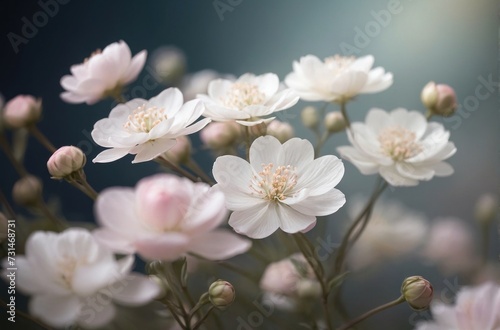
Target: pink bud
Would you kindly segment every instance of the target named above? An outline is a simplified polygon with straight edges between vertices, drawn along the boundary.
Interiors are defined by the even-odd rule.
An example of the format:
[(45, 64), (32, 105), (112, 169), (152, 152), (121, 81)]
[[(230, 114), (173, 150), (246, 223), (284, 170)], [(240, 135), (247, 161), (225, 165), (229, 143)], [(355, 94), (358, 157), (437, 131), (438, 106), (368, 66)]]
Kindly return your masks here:
[(9, 126), (13, 128), (21, 128), (37, 122), (40, 118), (42, 107), (40, 99), (36, 99), (30, 95), (19, 95), (9, 101), (5, 106), (3, 110), (3, 118), (5, 123)]
[(78, 148), (73, 146), (64, 146), (55, 151), (49, 159), (47, 163), (47, 167), (49, 172), (53, 178), (57, 179), (61, 179), (66, 177), (82, 169), (86, 162), (86, 158), (82, 151)]
[(190, 139), (186, 136), (180, 136), (176, 138), (176, 144), (171, 148), (164, 154), (166, 158), (170, 161), (175, 164), (181, 164), (186, 163), (189, 161), (191, 154), (191, 144)]
[(405, 299), (412, 309), (419, 311), (423, 310), (428, 309), (433, 297), (433, 288), (429, 281), (420, 276), (412, 276), (405, 279), (402, 285), (401, 292)]
[(22, 206), (33, 206), (37, 204), (41, 201), (42, 191), (42, 183), (40, 179), (32, 175), (27, 175), (16, 182), (13, 187), (12, 194), (13, 200), (18, 204)]
[(457, 107), (457, 103), (456, 94), (454, 90), (449, 85), (441, 84), (436, 84), (433, 82), (429, 82), (422, 91), (421, 95), (421, 99), (423, 103), (433, 114), (443, 116), (448, 116), (452, 115), (455, 111)]
[(278, 120), (274, 120), (268, 124), (267, 129), (267, 135), (270, 135), (275, 137), (282, 143), (283, 143), (290, 139), (294, 136), (294, 130), (292, 126), (288, 123), (279, 121)]
[(222, 280), (217, 280), (211, 284), (208, 291), (209, 295), (210, 302), (216, 307), (220, 309), (224, 309), (230, 305), (231, 305), (235, 298), (235, 290), (233, 286), (229, 282)]
[(212, 122), (205, 127), (200, 133), (200, 137), (203, 143), (211, 148), (217, 149), (227, 147), (234, 143), (238, 139), (240, 135), (240, 128), (238, 124), (234, 122)]

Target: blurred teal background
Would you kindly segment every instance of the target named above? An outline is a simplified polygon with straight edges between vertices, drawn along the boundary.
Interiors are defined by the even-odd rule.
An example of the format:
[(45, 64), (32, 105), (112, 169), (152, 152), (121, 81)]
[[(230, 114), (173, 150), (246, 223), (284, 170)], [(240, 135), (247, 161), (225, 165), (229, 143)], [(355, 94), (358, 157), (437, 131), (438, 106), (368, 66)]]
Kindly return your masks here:
[[(15, 53), (7, 35), (10, 31), (21, 36), (24, 16), (30, 21), (42, 8), (38, 1), (3, 1), (0, 5), (0, 22), (2, 29), (2, 59), (0, 67), (0, 91), (7, 100), (18, 94), (30, 94), (43, 98), (44, 114), (40, 127), (56, 145), (78, 145), (88, 152), (87, 176), (97, 190), (114, 185), (133, 185), (141, 178), (157, 170), (154, 164), (131, 165), (131, 157), (109, 164), (94, 164), (89, 161), (103, 149), (94, 145), (90, 137), (93, 124), (108, 114), (112, 103), (108, 99), (93, 106), (65, 104), (58, 96), (63, 91), (58, 82), (72, 64), (79, 63), (93, 51), (121, 39), (126, 41), (134, 54), (145, 48), (151, 53), (160, 46), (175, 45), (187, 54), (189, 72), (210, 68), (220, 72), (234, 74), (275, 72), (283, 79), (292, 69), (292, 62), (307, 54), (314, 54), (321, 58), (335, 54), (358, 55), (374, 54), (376, 66), (381, 66), (394, 74), (394, 85), (382, 93), (362, 96), (347, 106), (352, 121), (362, 120), (371, 106), (389, 110), (399, 107), (424, 111), (420, 101), (420, 91), (429, 80), (448, 84), (455, 88), (461, 108), (454, 118), (439, 119), (451, 132), (451, 139), (459, 151), (449, 160), (455, 169), (455, 175), (445, 178), (437, 178), (413, 188), (400, 188), (387, 191), (386, 198), (397, 198), (411, 208), (423, 211), (430, 218), (452, 215), (472, 222), (473, 206), (478, 196), (485, 192), (499, 193), (499, 109), (497, 87), (482, 87), (485, 81), (498, 81), (498, 41), (499, 3), (491, 0), (366, 0), (362, 1), (244, 0), (197, 1), (193, 0), (146, 1), (95, 1), (65, 0), (56, 13)], [(432, 278), (437, 290), (445, 287), (447, 279), (411, 261), (403, 265), (393, 264), (345, 291), (352, 296), (351, 309), (364, 310), (397, 297), (401, 279), (416, 272)], [(47, 196), (60, 195), (65, 215), (70, 219), (93, 221), (92, 203), (83, 195), (66, 184), (50, 180), (44, 164), (50, 155), (33, 140), (29, 146), (26, 161), (27, 169), (43, 178)], [(411, 329), (409, 317), (413, 312), (406, 306), (400, 306), (365, 323), (373, 329)], [(338, 188), (348, 196), (370, 192), (375, 178), (362, 176), (351, 164), (346, 162), (346, 174)], [(299, 113), (305, 101), (279, 117), (294, 124), (297, 136), (307, 138), (314, 137), (301, 125)], [(0, 158), (2, 173), (0, 184), (2, 191), (8, 193), (17, 177), (2, 154)], [(324, 147), (323, 152), (336, 154), (335, 147), (347, 143), (345, 135), (336, 136)], [(345, 211), (341, 211), (330, 219), (332, 231), (344, 219)], [(200, 160), (208, 170), (211, 166), (211, 160), (206, 153)], [(144, 71), (132, 86), (140, 86), (148, 73)], [(223, 13), (215, 7), (221, 2), (228, 6)], [(159, 87), (148, 92), (148, 99), (161, 91)], [(498, 254), (498, 234), (492, 252)], [(371, 288), (375, 285), (381, 290), (376, 296)]]

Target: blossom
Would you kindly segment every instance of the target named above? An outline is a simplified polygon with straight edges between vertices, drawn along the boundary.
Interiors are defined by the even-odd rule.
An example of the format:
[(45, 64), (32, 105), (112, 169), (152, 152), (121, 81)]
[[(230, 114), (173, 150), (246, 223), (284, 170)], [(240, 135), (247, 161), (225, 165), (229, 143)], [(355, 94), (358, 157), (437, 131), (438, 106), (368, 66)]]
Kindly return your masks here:
[(196, 97), (204, 102), (206, 108), (203, 115), (217, 121), (235, 121), (240, 124), (246, 126), (253, 126), (265, 122), (269, 122), (276, 117), (262, 119), (262, 117), (290, 108), (298, 102), (299, 98), (291, 89), (282, 89), (278, 76), (272, 73), (268, 73), (258, 76), (248, 73), (241, 76), (235, 81), (224, 79), (218, 79), (211, 82), (208, 87), (208, 95), (200, 94)]
[(181, 83), (179, 87), (187, 100), (195, 99), (198, 94), (206, 94), (208, 91), (208, 87), (210, 83), (214, 80), (219, 79), (224, 79), (232, 81), (237, 79), (233, 75), (225, 74), (221, 74), (213, 70), (209, 69), (205, 69), (197, 72), (185, 75), (182, 79)]
[(86, 162), (86, 156), (80, 148), (72, 146), (63, 146), (55, 151), (51, 156), (47, 162), (47, 168), (52, 177), (56, 179), (60, 179), (71, 176), (74, 173), (82, 170)]
[(102, 227), (95, 231), (96, 237), (104, 244), (116, 251), (122, 253), (137, 253), (146, 259), (170, 260), (174, 260), (190, 252), (212, 260), (226, 259), (249, 250), (250, 242), (224, 229), (214, 229), (226, 219), (227, 213), (224, 204), (224, 195), (220, 192), (209, 190), (210, 186), (204, 183), (193, 183), (187, 179), (168, 174), (159, 174), (142, 179), (134, 189), (126, 187), (114, 187), (106, 189), (100, 193), (96, 203), (96, 213), (98, 222)]
[(353, 146), (347, 146), (339, 147), (338, 150), (343, 159), (350, 160), (364, 175), (378, 173), (392, 186), (415, 186), (422, 180), (429, 180), (436, 176), (450, 176), (453, 172), (453, 168), (443, 160), (452, 156), (456, 151), (454, 144), (448, 141), (450, 133), (444, 129), (442, 124), (434, 122), (428, 123), (423, 115), (419, 112), (398, 108), (389, 113), (379, 109), (371, 109), (366, 117), (365, 123), (353, 123), (347, 133), (349, 140)]
[(5, 104), (2, 112), (3, 121), (9, 126), (13, 128), (19, 128), (26, 127), (37, 122), (41, 116), (42, 108), (42, 103), (41, 99), (37, 99), (30, 95), (18, 95)]
[(374, 57), (370, 55), (358, 58), (352, 57), (344, 57), (337, 55), (327, 58), (323, 61), (313, 55), (308, 55), (301, 58), (299, 62), (293, 62), (293, 72), (287, 75), (285, 79), (286, 85), (292, 89), (305, 101), (345, 102), (359, 94), (364, 93), (376, 93), (384, 90), (391, 86), (393, 81), (392, 73), (386, 73), (382, 67), (372, 68), (374, 61)]
[(203, 119), (192, 125), (191, 124), (199, 118), (203, 112), (203, 106), (201, 102), (194, 100), (183, 104), (183, 95), (177, 88), (168, 88), (148, 101), (143, 99), (134, 99), (124, 104), (120, 104), (111, 110), (109, 117), (99, 120), (95, 125), (91, 134), (95, 142), (100, 146), (112, 148), (101, 152), (92, 162), (110, 162), (121, 158), (128, 154), (136, 154), (133, 163), (145, 162), (155, 158), (175, 145), (177, 137), (197, 132), (211, 121), (207, 119)]
[(119, 41), (111, 44), (104, 48), (102, 52), (98, 50), (82, 63), (71, 66), (71, 75), (66, 75), (61, 78), (60, 84), (66, 91), (61, 94), (61, 98), (66, 102), (71, 103), (86, 103), (91, 105), (108, 96), (112, 96), (119, 95), (122, 87), (135, 80), (144, 66), (147, 54), (146, 50), (141, 51), (132, 58), (129, 46), (123, 41)]
[(464, 330), (500, 330), (500, 286), (492, 282), (488, 282), (475, 287), (464, 287), (458, 292), (455, 305), (451, 306), (438, 302), (431, 304), (431, 309), (434, 320), (430, 321), (421, 322), (417, 324), (416, 330), (439, 330), (443, 329)]
[(227, 208), (234, 211), (230, 216), (229, 223), (236, 232), (244, 234), (252, 238), (263, 238), (270, 235), (279, 228), (288, 233), (295, 233), (310, 229), (316, 224), (316, 216), (324, 216), (336, 212), (345, 202), (345, 197), (340, 191), (334, 188), (344, 175), (344, 167), (340, 159), (332, 155), (325, 156), (314, 160), (314, 149), (309, 141), (297, 138), (293, 138), (282, 144), (274, 137), (268, 136), (256, 138), (250, 148), (250, 163), (238, 157), (226, 155), (217, 158), (213, 167), (213, 174), (217, 184), (213, 189), (220, 189), (225, 195)]
[[(149, 302), (160, 292), (159, 287), (145, 276), (129, 272), (133, 264), (133, 256), (127, 256), (117, 261), (110, 250), (98, 244), (90, 233), (86, 230), (73, 228), (60, 233), (37, 231), (29, 237), (26, 244), (25, 255), (16, 257), (16, 263), (19, 270), (16, 274), (16, 286), (24, 293), (32, 296), (29, 305), (29, 312), (53, 327), (61, 327), (76, 324), (86, 327), (99, 327), (109, 322), (115, 316), (115, 307), (110, 300), (127, 305), (141, 305)], [(3, 265), (4, 269), (3, 274), (9, 279), (8, 261), (4, 258)]]
[[(423, 215), (407, 208), (403, 205), (395, 201), (384, 200), (380, 200), (373, 208), (369, 221), (364, 231), (354, 245), (349, 253), (348, 260), (349, 265), (354, 269), (359, 269), (377, 264), (383, 261), (394, 259), (409, 253), (415, 250), (423, 243), (427, 230), (426, 220)], [(348, 210), (349, 215), (354, 218), (362, 211), (365, 204), (362, 199), (351, 199)]]
[(424, 248), (421, 253), (423, 258), (427, 261), (438, 266), (439, 270), (446, 275), (450, 275), (460, 273), (467, 273), (475, 269), (479, 266), (480, 260), (476, 254), (475, 247), (475, 243), (470, 229), (462, 220), (451, 217), (445, 218), (438, 218), (434, 220), (425, 244)]

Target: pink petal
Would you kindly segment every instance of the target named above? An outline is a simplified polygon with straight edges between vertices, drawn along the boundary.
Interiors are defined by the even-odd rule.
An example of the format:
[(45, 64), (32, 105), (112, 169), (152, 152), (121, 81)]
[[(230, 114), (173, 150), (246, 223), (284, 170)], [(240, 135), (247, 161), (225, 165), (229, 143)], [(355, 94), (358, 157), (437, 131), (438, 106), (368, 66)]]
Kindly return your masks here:
[(224, 260), (245, 252), (251, 247), (251, 241), (243, 238), (227, 230), (221, 229), (218, 230), (214, 230), (196, 238), (190, 246), (189, 251), (211, 260)]

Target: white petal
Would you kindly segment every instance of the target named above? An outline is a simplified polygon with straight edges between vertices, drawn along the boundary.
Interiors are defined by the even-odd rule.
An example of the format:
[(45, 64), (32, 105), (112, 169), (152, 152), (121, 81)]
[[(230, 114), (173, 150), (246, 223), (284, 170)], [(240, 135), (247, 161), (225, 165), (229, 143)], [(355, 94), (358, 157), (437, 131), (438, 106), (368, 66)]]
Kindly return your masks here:
[(201, 120), (192, 125), (185, 128), (179, 131), (174, 135), (178, 136), (185, 135), (189, 135), (199, 131), (202, 129), (212, 121), (208, 118), (205, 118)]
[(116, 271), (116, 264), (113, 262), (99, 262), (101, 263), (78, 267), (75, 271), (71, 280), (71, 286), (75, 293), (80, 296), (90, 296), (113, 282), (113, 279), (118, 275)]
[(115, 306), (113, 304), (108, 292), (104, 292), (96, 295), (92, 297), (87, 297), (85, 305), (82, 307), (82, 311), (77, 321), (77, 323), (85, 328), (98, 328), (103, 326), (107, 324), (112, 321), (115, 316), (116, 312)]
[(454, 170), (452, 166), (446, 162), (438, 162), (440, 163), (433, 164), (432, 167), (435, 172), (435, 175), (438, 176), (448, 176), (453, 174), (454, 172)]
[(223, 229), (214, 230), (196, 238), (191, 245), (189, 251), (211, 260), (224, 260), (243, 253), (250, 249), (251, 245), (251, 241), (228, 231)]
[(272, 136), (268, 135), (257, 138), (252, 144), (250, 148), (250, 163), (253, 168), (257, 173), (262, 171), (262, 164), (266, 165), (270, 163), (274, 164), (276, 166), (284, 165), (282, 155), (282, 146), (278, 139)]
[(181, 225), (184, 233), (195, 235), (211, 230), (221, 224), (225, 219), (226, 221), (228, 213), (225, 204), (225, 198), (223, 192), (216, 189), (212, 189), (208, 191), (204, 190), (199, 192), (199, 197), (193, 201), (188, 212)]
[(385, 73), (385, 69), (378, 67), (369, 72), (368, 80), (365, 85), (360, 92), (363, 93), (375, 93), (380, 92), (390, 87), (393, 83), (393, 77), (392, 73)]
[(418, 185), (419, 181), (414, 179), (408, 178), (403, 176), (393, 167), (388, 166), (386, 167), (381, 167), (379, 170), (380, 175), (391, 185), (394, 186), (414, 186)]
[(314, 149), (312, 145), (308, 140), (304, 139), (296, 138), (292, 138), (284, 143), (282, 146), (283, 158), (283, 165), (291, 165), (292, 167), (296, 167), (298, 171), (299, 171), (306, 167), (309, 163), (313, 162), (314, 158)]
[(104, 228), (99, 228), (94, 230), (92, 234), (96, 239), (99, 243), (107, 247), (114, 252), (124, 254), (135, 253), (135, 248), (132, 243), (132, 240), (110, 229)]
[(374, 163), (370, 158), (366, 156), (358, 150), (352, 147), (348, 146), (337, 147), (337, 150), (341, 156), (343, 158), (349, 161), (363, 174), (367, 175), (374, 174), (378, 172), (378, 164)]
[(228, 209), (234, 211), (240, 211), (254, 206), (261, 203), (262, 199), (256, 196), (251, 195), (248, 191), (243, 191), (243, 189), (239, 189), (236, 185), (217, 185), (213, 187), (220, 190), (224, 193), (225, 197), (225, 204)]
[(168, 150), (173, 147), (176, 143), (176, 139), (165, 138), (161, 138), (163, 139), (158, 139), (149, 141), (135, 148), (130, 152), (137, 153), (132, 163), (138, 163), (152, 160), (164, 152)]
[(130, 82), (135, 80), (144, 66), (147, 56), (147, 52), (148, 51), (144, 50), (135, 55), (132, 59), (128, 68), (122, 79), (122, 83), (124, 84), (128, 84)]
[(334, 79), (331, 89), (333, 93), (347, 97), (352, 97), (358, 94), (365, 84), (368, 76), (365, 72), (353, 71), (355, 72), (350, 72), (346, 74), (342, 74)]
[(368, 55), (357, 58), (350, 66), (350, 69), (353, 69), (367, 72), (368, 71), (372, 68), (374, 61), (374, 57), (371, 55)]
[(325, 216), (334, 213), (344, 205), (346, 201), (345, 197), (343, 193), (336, 189), (332, 189), (332, 190), (324, 194), (319, 195), (315, 196), (310, 196), (303, 200), (290, 206), (297, 211), (304, 214), (312, 216)]
[(183, 96), (180, 90), (172, 87), (167, 89), (163, 91), (155, 97), (151, 98), (148, 103), (148, 107), (154, 106), (165, 109), (167, 116), (171, 117), (175, 116), (183, 104)]
[(208, 95), (214, 100), (219, 100), (224, 97), (225, 97), (230, 88), (232, 87), (233, 83), (232, 81), (223, 79), (217, 79), (212, 81), (211, 81), (208, 86)]
[(393, 126), (394, 124), (393, 119), (389, 113), (381, 109), (373, 108), (368, 113), (366, 116), (365, 121), (366, 126), (370, 128), (377, 136), (380, 132), (380, 131), (389, 126)]
[(311, 196), (322, 194), (328, 192), (338, 184), (344, 175), (344, 166), (341, 160), (332, 155), (328, 155), (319, 158), (310, 163), (299, 172), (297, 181), (296, 190), (300, 190), (305, 188), (309, 189)]
[(316, 223), (316, 217), (304, 214), (300, 212), (285, 204), (278, 203), (270, 205), (269, 209), (269, 213), (268, 217), (275, 217), (279, 221), (280, 227), (284, 232), (291, 233), (295, 233), (303, 231), (310, 228), (311, 224)]
[(113, 286), (113, 300), (114, 300), (126, 306), (137, 306), (145, 304), (156, 298), (161, 293), (161, 288), (148, 277), (137, 273), (132, 273), (124, 278), (118, 283)]
[(242, 211), (236, 211), (231, 214), (229, 221), (229, 225), (238, 233), (243, 234), (251, 238), (258, 239), (268, 237), (280, 227), (279, 219), (273, 214), (274, 212), (269, 211), (269, 203), (263, 202), (264, 203)]
[(235, 122), (241, 125), (248, 127), (256, 126), (256, 125), (264, 123), (267, 124), (274, 120), (277, 117), (271, 117), (269, 118), (262, 119), (256, 120), (249, 120), (245, 121), (237, 120)]
[(422, 113), (415, 111), (409, 111), (403, 108), (399, 108), (391, 111), (390, 115), (394, 123), (399, 126), (407, 129), (415, 133), (416, 136), (415, 139), (418, 140), (423, 136), (426, 130), (427, 126), (427, 121)]
[(403, 176), (411, 179), (420, 180), (429, 180), (433, 177), (435, 172), (431, 167), (425, 166), (415, 166), (411, 164), (407, 163), (400, 162), (395, 165), (398, 172)]
[(92, 161), (94, 163), (106, 163), (114, 161), (119, 159), (123, 157), (128, 154), (130, 149), (128, 148), (111, 148), (113, 149), (108, 149), (103, 151), (96, 156)]
[(78, 297), (73, 295), (62, 296), (50, 295), (34, 295), (29, 302), (29, 307), (30, 313), (39, 318), (48, 324), (55, 327), (63, 327), (72, 324), (77, 318), (80, 312), (81, 307), (81, 303)]
[(253, 173), (249, 163), (239, 157), (226, 155), (218, 157), (214, 163), (212, 172), (215, 179), (221, 186), (230, 186), (243, 192), (249, 191), (249, 185), (252, 179)]

